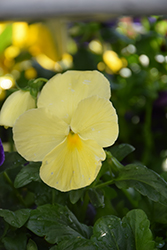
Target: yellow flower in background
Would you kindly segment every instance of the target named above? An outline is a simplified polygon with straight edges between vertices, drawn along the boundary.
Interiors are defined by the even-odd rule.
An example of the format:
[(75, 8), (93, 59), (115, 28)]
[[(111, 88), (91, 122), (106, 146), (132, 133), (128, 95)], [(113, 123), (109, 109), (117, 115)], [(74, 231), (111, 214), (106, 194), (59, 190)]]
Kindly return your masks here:
[(54, 43), (53, 37), (50, 31), (47, 26), (41, 23), (34, 23), (36, 24), (31, 24), (29, 27), (28, 37), (27, 44), (29, 48), (30, 53), (35, 57), (39, 55), (39, 54), (43, 54), (54, 61), (57, 61), (61, 59), (58, 55), (58, 53), (56, 49), (56, 45)]
[(29, 26), (28, 23), (24, 22), (14, 22), (12, 25), (12, 41), (14, 46), (21, 48), (25, 48), (27, 46), (27, 42), (29, 30)]
[(0, 114), (0, 125), (7, 127), (13, 127), (14, 124), (17, 118), (23, 113), (29, 109), (35, 108), (35, 100), (31, 95), (29, 91), (25, 91), (19, 90), (10, 95), (5, 101), (1, 109)]
[(102, 165), (101, 161), (105, 160), (106, 156), (103, 147), (111, 146), (117, 138), (118, 134), (118, 129), (117, 116), (114, 108), (109, 100), (111, 94), (108, 80), (102, 74), (97, 71), (68, 71), (63, 74), (58, 74), (49, 80), (43, 88), (39, 97), (37, 104), (37, 109), (32, 109), (27, 111), (18, 118), (13, 128), (14, 140), (17, 151), (28, 161), (42, 161), (40, 172), (41, 179), (48, 185), (62, 191), (67, 191), (81, 188), (89, 185), (94, 181)]
[(105, 51), (103, 55), (103, 59), (105, 63), (108, 67), (113, 73), (117, 73), (121, 68), (125, 67), (125, 62), (127, 63), (125, 58), (121, 59), (123, 58), (120, 59), (117, 54), (116, 52), (110, 50), (106, 50), (108, 51)]
[[(24, 65), (24, 61), (15, 64), (15, 58), (23, 52), (27, 52), (43, 67), (49, 70), (59, 71), (59, 72), (66, 69), (63, 68), (64, 64), (58, 65), (63, 59), (63, 57), (66, 52), (66, 23), (60, 20), (49, 20), (44, 22), (39, 22), (30, 24), (26, 22), (17, 22), (4, 24), (0, 24), (0, 35), (4, 31), (8, 32), (8, 41), (6, 38), (6, 45), (4, 41), (4, 49), (0, 52), (3, 52), (3, 56), (0, 59), (0, 65), (5, 73), (11, 72), (14, 69), (21, 71)], [(18, 67), (20, 64), (20, 68)]]
[[(61, 35), (62, 29), (61, 31), (62, 25), (57, 21), (55, 21), (55, 29), (53, 33), (53, 34), (52, 34), (48, 24), (40, 23), (29, 24), (25, 22), (16, 22), (12, 24), (12, 37), (13, 47), (17, 47), (21, 49), (27, 49), (34, 56), (36, 56), (40, 54), (43, 54), (54, 61), (62, 60), (61, 59), (62, 55), (64, 51), (60, 51), (60, 45), (54, 41), (54, 33), (58, 33), (59, 39), (62, 43)], [(56, 29), (57, 25), (57, 22), (58, 22), (58, 29)], [(58, 45), (59, 47), (57, 50)]]

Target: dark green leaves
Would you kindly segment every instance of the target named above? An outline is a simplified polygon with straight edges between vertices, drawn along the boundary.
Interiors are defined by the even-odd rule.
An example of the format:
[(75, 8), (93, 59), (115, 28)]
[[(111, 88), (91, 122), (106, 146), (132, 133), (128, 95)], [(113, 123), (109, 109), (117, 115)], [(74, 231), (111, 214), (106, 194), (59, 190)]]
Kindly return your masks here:
[(91, 228), (83, 224), (79, 223), (79, 222), (74, 215), (67, 207), (65, 207), (58, 205), (49, 205), (49, 204), (37, 208), (36, 210), (32, 210), (30, 218), (27, 224), (27, 228), (29, 229), (36, 234), (41, 237), (45, 236), (46, 241), (47, 241), (52, 244), (60, 242), (68, 239), (73, 240), (77, 237), (82, 238), (89, 238), (91, 234)]
[(95, 223), (93, 231), (93, 235), (91, 239), (95, 242), (98, 247), (97, 249), (108, 250), (108, 249), (117, 250), (135, 250), (133, 249), (140, 250), (153, 250), (155, 244), (152, 239), (152, 234), (149, 228), (149, 222), (145, 214), (142, 210), (131, 210), (122, 220), (122, 221), (118, 218), (114, 216), (106, 216), (101, 218)]
[[(27, 237), (25, 233), (20, 231), (16, 232), (14, 232), (12, 236), (7, 236), (2, 239), (2, 241), (5, 247), (5, 250), (25, 250), (26, 246)], [(4, 248), (2, 249), (4, 250)]]
[[(127, 225), (131, 228), (132, 234), (133, 235), (134, 235), (135, 240), (135, 244), (136, 250), (150, 250), (154, 249), (155, 244), (153, 241), (151, 230), (149, 229), (150, 223), (145, 214), (142, 210), (134, 210), (130, 212), (123, 218), (122, 223), (122, 225), (123, 227)], [(126, 235), (127, 238), (130, 236)]]
[(155, 172), (151, 170), (140, 164), (135, 163), (137, 164), (132, 164), (128, 165), (119, 171), (118, 177), (116, 178), (116, 182), (115, 182), (118, 188), (127, 188), (132, 187), (134, 188), (143, 195), (156, 202), (158, 202), (162, 204), (167, 205), (167, 191), (166, 193), (167, 188), (167, 184), (164, 179), (163, 179)]
[(27, 245), (27, 250), (38, 250), (37, 246), (34, 241), (30, 239)]
[(61, 241), (61, 243), (56, 246), (50, 249), (53, 250), (63, 250), (61, 249), (66, 250), (98, 250), (96, 243), (93, 242), (87, 239), (79, 238), (74, 239), (73, 241), (69, 240)]
[(99, 189), (95, 190), (97, 189), (91, 189), (90, 187), (88, 194), (89, 192), (89, 197), (92, 204), (96, 207), (103, 207), (105, 206), (104, 201), (104, 194), (102, 190), (97, 190)]
[(14, 184), (15, 188), (19, 188), (23, 186), (24, 186), (32, 181), (38, 181), (40, 180), (39, 173), (39, 169), (41, 165), (41, 163), (32, 163), (32, 162), (27, 165), (23, 167), (16, 177)]
[[(145, 213), (141, 210), (137, 209), (129, 212), (122, 220), (122, 222), (120, 218), (111, 215), (102, 217), (96, 222), (93, 229), (93, 233), (90, 239), (86, 238), (81, 234), (77, 236), (69, 234), (69, 237), (64, 235), (69, 233), (68, 228), (64, 227), (64, 232), (60, 229), (59, 233), (54, 235), (57, 240), (58, 245), (50, 249), (57, 250), (80, 250), (84, 249), (97, 250), (99, 249), (104, 250), (112, 249), (113, 250), (154, 250), (155, 244), (153, 240), (152, 234), (149, 228), (149, 224), (150, 225)], [(37, 224), (38, 230), (40, 229)], [(46, 235), (46, 238), (49, 233)]]
[(121, 144), (119, 145), (118, 145), (111, 147), (110, 151), (114, 157), (118, 159), (120, 161), (121, 161), (128, 155), (134, 151), (135, 149), (134, 147), (128, 144)]
[(29, 209), (21, 209), (14, 212), (10, 211), (11, 210), (0, 209), (0, 216), (4, 218), (4, 220), (12, 226), (18, 228), (22, 227), (25, 224), (29, 217), (30, 213), (31, 210)]

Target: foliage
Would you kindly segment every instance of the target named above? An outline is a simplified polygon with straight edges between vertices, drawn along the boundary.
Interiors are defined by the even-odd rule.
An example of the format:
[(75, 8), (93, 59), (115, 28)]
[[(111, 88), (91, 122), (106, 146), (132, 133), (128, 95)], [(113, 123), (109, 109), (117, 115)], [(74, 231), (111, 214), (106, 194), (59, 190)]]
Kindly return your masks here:
[[(5, 152), (5, 161), (0, 168), (0, 249), (15, 250), (52, 250), (95, 249), (144, 250), (167, 249), (167, 182), (166, 165), (167, 153), (166, 148), (167, 128), (167, 121), (166, 117), (167, 111), (167, 43), (166, 39), (167, 29), (166, 19), (162, 17), (132, 18), (127, 17), (106, 22), (75, 22), (70, 24), (68, 28), (67, 52), (73, 56), (73, 65), (70, 65), (71, 69), (80, 70), (90, 70), (99, 69), (111, 82), (112, 95), (111, 99), (118, 113), (120, 134), (116, 144), (105, 151), (107, 156), (95, 181), (88, 187), (67, 192), (61, 192), (48, 186), (42, 182), (39, 176), (39, 169), (42, 162), (27, 162), (14, 150), (11, 129), (0, 128), (0, 134), (5, 148), (5, 141), (10, 145), (10, 152)], [(35, 98), (44, 84), (45, 78), (49, 79), (53, 74), (65, 71), (66, 68), (61, 60), (61, 70), (46, 69), (42, 67), (36, 57), (31, 54), (27, 47), (20, 47), (20, 53), (5, 63), (5, 50), (13, 44), (12, 37), (12, 25), (8, 24), (0, 35), (0, 64), (3, 77), (8, 73), (14, 78), (19, 88), (28, 90)], [(119, 63), (119, 70), (112, 67), (112, 60), (105, 60), (104, 55), (105, 51), (114, 51)], [(36, 71), (37, 85), (25, 74), (27, 68), (22, 67), (28, 61)], [(19, 76), (15, 77), (16, 69), (19, 70)], [(9, 89), (7, 95), (14, 90)]]

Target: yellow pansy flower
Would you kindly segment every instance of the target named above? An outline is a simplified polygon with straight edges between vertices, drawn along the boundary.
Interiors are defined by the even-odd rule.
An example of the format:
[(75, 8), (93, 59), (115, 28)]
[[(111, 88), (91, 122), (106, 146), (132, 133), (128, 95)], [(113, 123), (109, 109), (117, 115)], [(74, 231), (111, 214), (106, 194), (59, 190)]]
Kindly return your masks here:
[(32, 109), (27, 111), (18, 118), (13, 128), (14, 139), (16, 148), (21, 155), (29, 161), (42, 161), (40, 172), (41, 179), (48, 185), (62, 191), (66, 191), (78, 189), (90, 185), (95, 179), (102, 165), (101, 161), (105, 160), (106, 156), (103, 147), (111, 146), (117, 138), (118, 134), (118, 127), (116, 111), (109, 100), (111, 94), (108, 80), (102, 74), (97, 71), (68, 71), (63, 74), (58, 74), (49, 80), (43, 88), (37, 102), (37, 109)]
[(17, 118), (23, 113), (29, 109), (34, 108), (35, 108), (35, 100), (31, 95), (29, 91), (18, 90), (10, 95), (5, 101), (1, 109), (0, 116), (0, 125), (7, 127), (13, 127), (14, 124)]

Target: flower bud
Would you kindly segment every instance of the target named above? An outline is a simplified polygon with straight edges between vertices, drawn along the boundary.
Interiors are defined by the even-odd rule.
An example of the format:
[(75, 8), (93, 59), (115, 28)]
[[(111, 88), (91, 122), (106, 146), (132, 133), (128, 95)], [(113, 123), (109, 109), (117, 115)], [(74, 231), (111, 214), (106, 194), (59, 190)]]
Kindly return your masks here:
[(3, 105), (1, 109), (0, 116), (0, 125), (7, 127), (13, 127), (14, 124), (17, 118), (22, 114), (29, 109), (35, 108), (35, 100), (31, 95), (29, 91), (18, 90), (10, 95), (6, 100)]

